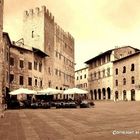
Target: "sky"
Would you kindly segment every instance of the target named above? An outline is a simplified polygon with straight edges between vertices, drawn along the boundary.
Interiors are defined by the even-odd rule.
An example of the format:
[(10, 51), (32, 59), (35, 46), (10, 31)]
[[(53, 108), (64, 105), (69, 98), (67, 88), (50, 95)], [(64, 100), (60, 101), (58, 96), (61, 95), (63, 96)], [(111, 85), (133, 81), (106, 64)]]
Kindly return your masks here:
[(37, 7), (42, 7), (40, 6), (45, 5), (54, 16), (56, 21), (64, 30), (64, 31), (69, 32), (75, 39), (75, 56), (76, 70), (85, 66), (84, 62), (96, 56), (102, 52), (115, 48), (115, 46), (122, 46), (129, 45), (140, 49), (140, 38), (139, 40), (140, 32), (140, 0), (25, 0), (5, 0), (4, 9), (4, 31), (9, 33), (11, 40), (16, 41), (21, 38), (22, 28), (23, 11)]

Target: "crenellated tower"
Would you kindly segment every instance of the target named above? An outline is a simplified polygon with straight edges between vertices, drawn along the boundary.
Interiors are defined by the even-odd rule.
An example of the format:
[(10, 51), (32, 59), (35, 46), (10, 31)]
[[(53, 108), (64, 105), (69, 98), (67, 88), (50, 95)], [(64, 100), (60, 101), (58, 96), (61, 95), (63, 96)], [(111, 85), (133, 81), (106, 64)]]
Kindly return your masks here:
[[(53, 34), (54, 18), (50, 12), (49, 11), (45, 6), (43, 6), (40, 8), (36, 7), (35, 9), (29, 9), (28, 11), (24, 11), (23, 26), (23, 35), (25, 47), (26, 47), (30, 48), (35, 47), (45, 52), (49, 49), (46, 48), (46, 46), (52, 46), (52, 44), (50, 44), (54, 41), (51, 41), (53, 37)], [(47, 40), (46, 38), (47, 36)]]
[[(50, 56), (46, 58), (45, 57), (44, 82), (45, 88), (48, 87), (58, 88), (65, 89), (68, 87), (73, 87), (74, 85), (74, 38), (68, 33), (63, 31), (63, 29), (55, 22), (54, 17), (51, 12), (47, 9), (46, 10), (46, 6), (42, 6), (41, 8), (36, 7), (35, 9), (31, 9), (26, 11), (24, 11), (23, 25), (23, 29), (24, 47), (26, 47), (31, 49), (33, 47), (37, 48), (46, 53)], [(58, 57), (59, 54), (59, 59)]]

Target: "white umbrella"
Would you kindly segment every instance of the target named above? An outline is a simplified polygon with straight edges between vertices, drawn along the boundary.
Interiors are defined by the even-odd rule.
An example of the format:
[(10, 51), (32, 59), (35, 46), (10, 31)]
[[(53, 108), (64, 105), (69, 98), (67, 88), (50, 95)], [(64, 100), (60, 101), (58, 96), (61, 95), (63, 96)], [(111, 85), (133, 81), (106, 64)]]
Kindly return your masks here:
[(48, 89), (44, 89), (42, 90), (37, 92), (37, 95), (53, 95), (57, 94), (62, 93), (62, 91), (57, 89), (51, 88), (46, 88)]
[(66, 90), (65, 89), (64, 94), (87, 94), (88, 92), (88, 91), (77, 88), (71, 88)]
[(10, 95), (14, 95), (25, 94), (36, 94), (36, 91), (27, 89), (28, 88), (19, 88), (19, 89), (9, 92)]

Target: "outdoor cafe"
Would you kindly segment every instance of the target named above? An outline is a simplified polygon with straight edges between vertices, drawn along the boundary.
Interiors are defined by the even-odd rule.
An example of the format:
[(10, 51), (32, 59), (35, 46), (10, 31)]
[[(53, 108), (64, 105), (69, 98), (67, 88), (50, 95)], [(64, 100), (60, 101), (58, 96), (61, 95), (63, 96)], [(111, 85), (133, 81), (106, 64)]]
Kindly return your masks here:
[(10, 100), (8, 101), (7, 105), (9, 109), (28, 108), (49, 108), (77, 108), (78, 106), (82, 108), (83, 107), (89, 107), (90, 105), (94, 105), (94, 103), (88, 102), (86, 101), (87, 97), (88, 91), (77, 88), (70, 88), (64, 91), (56, 89), (50, 88), (45, 89), (38, 91), (30, 90), (26, 88), (19, 88), (19, 89), (9, 92), (10, 96)]

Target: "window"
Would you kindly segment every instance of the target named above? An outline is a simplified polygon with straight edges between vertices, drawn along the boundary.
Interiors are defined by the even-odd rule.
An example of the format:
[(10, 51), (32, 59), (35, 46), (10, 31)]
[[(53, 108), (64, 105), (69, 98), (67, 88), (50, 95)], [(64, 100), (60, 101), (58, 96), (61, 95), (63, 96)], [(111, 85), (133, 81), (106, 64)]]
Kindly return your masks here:
[(51, 87), (51, 81), (48, 82), (48, 87)]
[(55, 75), (58, 75), (58, 71), (59, 70), (55, 69)]
[(32, 38), (34, 38), (34, 31), (32, 31)]
[(100, 71), (98, 73), (98, 78), (100, 79), (101, 78)]
[(117, 67), (115, 71), (116, 75), (118, 75), (118, 69)]
[(13, 66), (14, 66), (14, 58), (10, 57), (10, 65)]
[(87, 83), (84, 83), (84, 87), (86, 88), (87, 87)]
[(80, 76), (80, 79), (82, 79), (82, 76)]
[(105, 57), (103, 57), (102, 60), (102, 64), (106, 63), (105, 62)]
[(42, 63), (39, 63), (39, 72), (43, 71), (42, 70)]
[(98, 66), (102, 65), (101, 64), (101, 59), (99, 59), (98, 62)]
[(23, 60), (20, 60), (20, 68), (23, 68), (24, 66)]
[(108, 55), (107, 58), (107, 62), (111, 61), (110, 60), (110, 55)]
[(34, 69), (37, 70), (37, 63), (38, 62), (34, 61)]
[(23, 85), (24, 84), (24, 80), (23, 82), (24, 79), (23, 76), (20, 76), (19, 79), (19, 85)]
[(118, 80), (116, 80), (115, 83), (116, 86), (118, 86)]
[(105, 70), (103, 70), (103, 77), (105, 77)]
[(32, 62), (28, 62), (28, 69), (31, 70), (32, 70)]
[(31, 86), (32, 86), (32, 78), (30, 77), (28, 77), (28, 85)]
[(35, 86), (37, 86), (37, 79), (35, 79)]
[(124, 65), (123, 69), (123, 73), (126, 73), (126, 67)]
[(56, 50), (56, 57), (58, 57), (58, 52)]
[(133, 75), (131, 78), (131, 83), (134, 84), (135, 84), (135, 79)]
[(135, 69), (135, 65), (133, 64), (131, 64), (131, 71), (134, 71)]
[(14, 75), (12, 74), (10, 74), (10, 83), (13, 82), (14, 78)]
[(42, 80), (40, 80), (40, 87), (42, 87)]
[(107, 68), (107, 76), (110, 76), (110, 68)]
[(23, 51), (20, 51), (20, 54), (23, 54)]
[(96, 78), (96, 71), (94, 74), (94, 78)]
[(126, 78), (123, 78), (123, 85), (126, 85)]
[(77, 80), (79, 80), (79, 77), (77, 75)]
[(86, 74), (85, 73), (84, 78), (86, 78)]
[(6, 55), (6, 60), (9, 61), (9, 52), (7, 50)]

